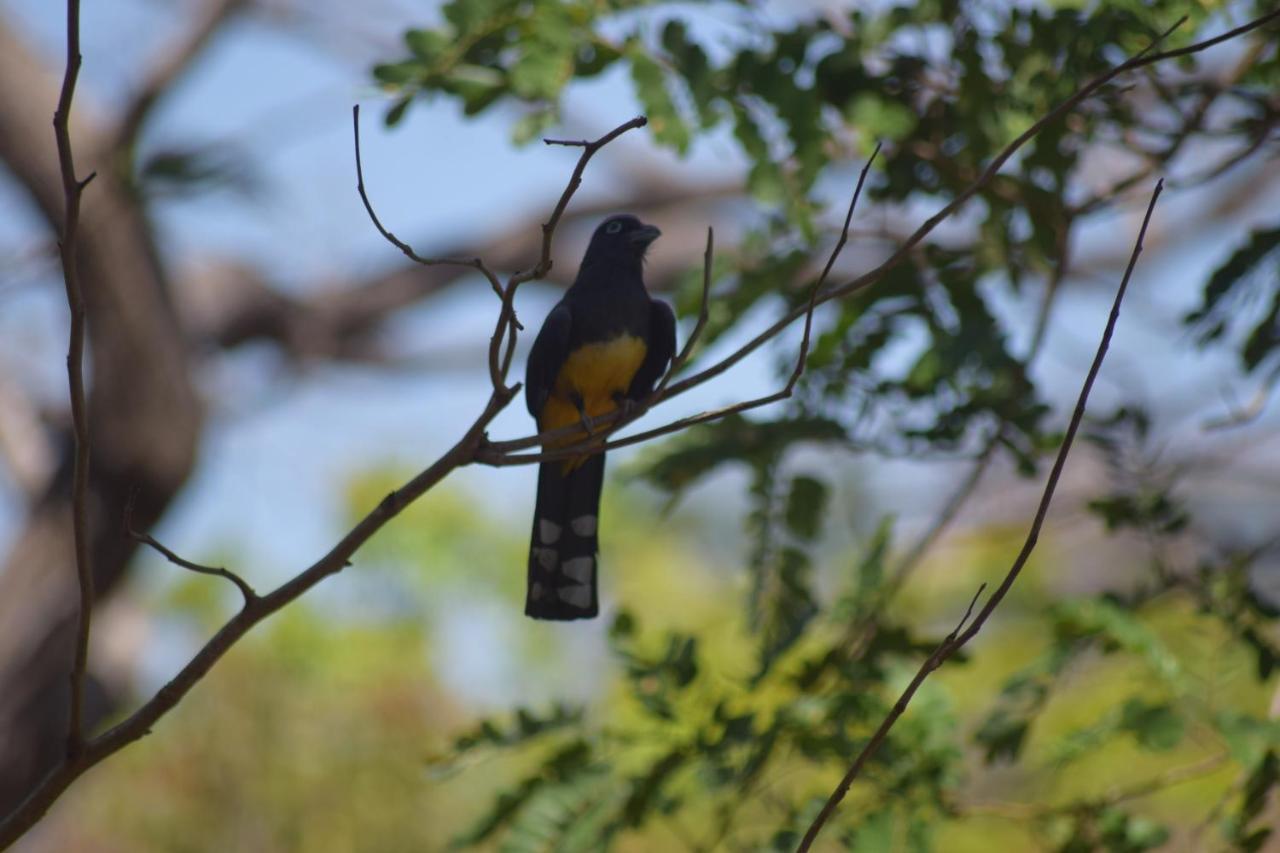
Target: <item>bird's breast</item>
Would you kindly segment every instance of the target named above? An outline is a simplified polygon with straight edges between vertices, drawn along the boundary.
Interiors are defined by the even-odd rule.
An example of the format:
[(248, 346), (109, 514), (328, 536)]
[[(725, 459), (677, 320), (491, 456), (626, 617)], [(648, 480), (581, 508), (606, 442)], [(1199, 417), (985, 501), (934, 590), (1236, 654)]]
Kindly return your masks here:
[(606, 341), (593, 342), (579, 346), (570, 353), (557, 376), (554, 388), (542, 413), (540, 429), (548, 430), (580, 422), (580, 417), (574, 399), (575, 395), (581, 398), (584, 410), (589, 417), (597, 417), (616, 409), (615, 396), (626, 392), (645, 358), (647, 347), (644, 339), (628, 334), (623, 334)]

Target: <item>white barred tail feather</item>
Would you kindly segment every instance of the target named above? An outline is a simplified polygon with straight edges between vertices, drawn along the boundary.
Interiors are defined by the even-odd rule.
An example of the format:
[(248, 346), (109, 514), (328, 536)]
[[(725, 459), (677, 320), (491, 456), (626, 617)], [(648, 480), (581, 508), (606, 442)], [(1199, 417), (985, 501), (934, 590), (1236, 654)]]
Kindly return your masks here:
[(528, 583), (525, 613), (532, 618), (561, 621), (592, 618), (598, 615), (598, 517), (604, 470), (604, 454), (596, 454), (571, 467), (560, 461), (542, 463), (539, 468), (538, 488), (528, 566)]

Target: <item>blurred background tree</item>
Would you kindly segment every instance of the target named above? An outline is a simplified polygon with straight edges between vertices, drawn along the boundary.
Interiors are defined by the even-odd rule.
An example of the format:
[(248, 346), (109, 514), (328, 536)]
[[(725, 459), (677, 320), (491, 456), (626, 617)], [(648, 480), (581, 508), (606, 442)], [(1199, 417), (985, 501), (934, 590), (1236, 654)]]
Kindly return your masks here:
[[(789, 404), (696, 430), (632, 454), (605, 502), (607, 616), (595, 625), (546, 627), (519, 616), (529, 471), (465, 472), (385, 531), (351, 569), (247, 639), (156, 734), (92, 773), (24, 844), (31, 849), (438, 849), (456, 841), (519, 849), (791, 849), (851, 758), (982, 581), (1000, 576), (1026, 526), (1043, 453), (1054, 446), (1136, 228), (1134, 204), (1161, 174), (1169, 181), (1112, 357), (1041, 551), (981, 641), (927, 683), (823, 838), (853, 849), (1261, 849), (1276, 818), (1275, 611), (1278, 465), (1269, 392), (1277, 378), (1280, 248), (1275, 152), (1280, 64), (1275, 24), (1203, 53), (1124, 76), (1032, 141), (981, 194), (871, 290), (820, 309), (809, 370)], [(97, 721), (117, 715), (154, 689), (234, 607), (233, 591), (137, 555), (117, 522), (126, 494), (137, 493), (136, 520), (189, 556), (214, 555), (264, 583), (288, 575), (455, 433), (484, 395), (483, 331), (494, 305), (484, 283), (450, 268), (401, 267), (368, 226), (351, 186), (347, 108), (368, 65), (396, 132), (365, 145), (367, 179), (384, 220), (426, 254), (482, 256), (500, 270), (529, 264), (549, 199), (568, 174), (563, 152), (505, 148), (542, 135), (591, 136), (642, 110), (652, 132), (605, 149), (558, 245), (552, 286), (572, 275), (586, 232), (605, 211), (631, 210), (663, 227), (648, 277), (688, 317), (697, 309), (703, 227), (719, 229), (711, 321), (698, 359), (726, 355), (801, 303), (834, 236), (852, 178), (877, 140), (885, 143), (837, 273), (845, 281), (883, 260), (927, 215), (964, 190), (1001, 147), (1087, 81), (1189, 15), (1162, 47), (1185, 46), (1265, 13), (1265, 4), (1007, 4), (673, 3), (459, 0), (428, 10), (221, 0), (161, 8), (141, 1), (86, 12), (86, 80), (76, 129), (79, 161), (100, 175), (85, 198), (83, 260), (91, 324), (94, 562), (105, 607), (94, 649)], [(0, 234), (0, 436), (6, 465), (0, 621), (0, 810), (10, 807), (59, 753), (74, 608), (57, 281), (49, 249), (62, 202), (49, 131), (60, 10), (9, 1), (0, 30), (0, 150), (13, 217)], [(794, 357), (794, 333), (672, 408), (736, 400), (780, 383)], [(521, 316), (536, 324), (555, 291), (522, 293)], [(141, 35), (157, 45), (155, 62), (119, 58)], [(511, 412), (497, 426), (515, 435), (529, 426)]]

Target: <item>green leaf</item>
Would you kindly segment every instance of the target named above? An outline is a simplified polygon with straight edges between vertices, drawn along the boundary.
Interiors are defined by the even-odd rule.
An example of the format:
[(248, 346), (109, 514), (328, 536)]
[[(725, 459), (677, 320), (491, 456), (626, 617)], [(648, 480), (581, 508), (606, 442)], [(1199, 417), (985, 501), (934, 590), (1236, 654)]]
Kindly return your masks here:
[(1149, 703), (1141, 699), (1134, 698), (1125, 703), (1121, 715), (1121, 728), (1134, 734), (1140, 745), (1149, 750), (1162, 751), (1173, 748), (1181, 742), (1185, 729), (1185, 722), (1182, 714), (1174, 707), (1167, 703)]
[(403, 118), (406, 111), (412, 100), (412, 97), (404, 97), (395, 102), (392, 107), (388, 110), (384, 117), (384, 124), (388, 127), (393, 127), (399, 123)]
[(490, 809), (468, 830), (453, 841), (452, 846), (457, 847), (473, 845), (485, 840), (504, 827), (512, 824), (530, 804), (538, 801), (543, 791), (551, 788), (551, 799), (556, 798), (566, 785), (582, 781), (585, 776), (589, 776), (594, 786), (595, 779), (592, 749), (585, 741), (575, 740), (555, 752), (534, 771), (513, 787), (499, 793)]
[(775, 458), (783, 448), (795, 447), (808, 442), (820, 443), (843, 442), (845, 438), (844, 430), (838, 423), (824, 418), (805, 417), (789, 418), (772, 422), (753, 421), (740, 415), (733, 415), (706, 426), (687, 431), (663, 445), (660, 456), (652, 461), (642, 470), (641, 475), (652, 484), (670, 493), (678, 494), (722, 465), (738, 462), (754, 466)]
[(418, 59), (427, 64), (434, 62), (453, 44), (452, 40), (441, 30), (408, 29), (404, 34), (404, 40), (411, 53)]
[(682, 154), (686, 152), (691, 140), (690, 129), (681, 115), (669, 90), (666, 76), (662, 68), (647, 52), (638, 40), (631, 40), (626, 47), (625, 54), (631, 66), (631, 74), (638, 98), (648, 119), (648, 125), (657, 141), (672, 147)]
[(1223, 738), (1234, 760), (1242, 765), (1251, 766), (1260, 761), (1266, 752), (1280, 748), (1280, 721), (1258, 718), (1242, 712), (1234, 711), (1222, 711), (1215, 715), (1212, 721), (1214, 726)]
[(522, 116), (513, 127), (512, 134), (512, 141), (518, 145), (525, 145), (541, 137), (558, 119), (557, 113), (551, 109), (537, 109)]
[(1160, 639), (1133, 614), (1113, 601), (1102, 599), (1083, 599), (1065, 602), (1054, 608), (1055, 629), (1060, 643), (1089, 639), (1101, 642), (1103, 652), (1126, 651), (1146, 662), (1153, 672), (1180, 691), (1187, 689), (1186, 677), (1181, 664)]
[(507, 747), (521, 745), (548, 733), (562, 730), (576, 725), (583, 720), (583, 709), (556, 703), (547, 715), (539, 716), (525, 708), (517, 709), (514, 723), (505, 727), (490, 719), (482, 720), (474, 731), (459, 737), (455, 740), (455, 747), (460, 753), (480, 746)]
[(899, 140), (907, 138), (916, 126), (917, 117), (909, 108), (899, 101), (885, 98), (873, 92), (859, 93), (846, 107), (846, 117), (851, 126), (872, 139), (879, 140)]
[(1030, 728), (1030, 721), (1026, 717), (1016, 716), (1007, 709), (999, 708), (987, 717), (975, 733), (974, 738), (976, 742), (984, 747), (985, 761), (989, 764), (1005, 761), (1014, 761), (1018, 758)]
[(1280, 228), (1256, 229), (1247, 242), (1233, 253), (1210, 277), (1205, 286), (1202, 305), (1183, 319), (1189, 325), (1199, 325), (1201, 334), (1200, 340), (1203, 345), (1222, 332), (1222, 323), (1228, 322), (1229, 317), (1218, 317), (1217, 322), (1209, 323), (1215, 316), (1215, 312), (1229, 297), (1237, 294), (1240, 286), (1280, 248)]
[(776, 557), (762, 568), (761, 589), (754, 608), (762, 636), (759, 668), (756, 675), (757, 681), (765, 675), (779, 656), (798, 640), (809, 623), (819, 611), (811, 589), (812, 566), (808, 555), (796, 548), (783, 548)]
[(415, 59), (401, 62), (375, 65), (372, 72), (376, 80), (385, 85), (392, 87), (400, 87), (414, 81), (420, 77), (424, 71), (420, 62)]
[(631, 791), (622, 809), (621, 817), (624, 825), (632, 828), (641, 826), (660, 799), (663, 786), (670, 778), (691, 757), (683, 747), (676, 747), (669, 751), (646, 771), (630, 781)]
[(787, 527), (796, 536), (807, 541), (815, 539), (820, 531), (829, 494), (826, 484), (819, 480), (806, 476), (797, 476), (792, 481), (786, 504), (784, 516)]
[(672, 63), (683, 77), (698, 115), (701, 128), (705, 130), (715, 125), (719, 119), (717, 102), (721, 95), (714, 72), (702, 47), (688, 37), (685, 23), (678, 19), (673, 19), (665, 25), (662, 35), (662, 44)]
[(536, 37), (525, 42), (519, 56), (510, 68), (509, 77), (513, 93), (522, 99), (553, 101), (558, 98), (562, 89), (572, 76), (575, 65), (575, 46), (570, 42)]

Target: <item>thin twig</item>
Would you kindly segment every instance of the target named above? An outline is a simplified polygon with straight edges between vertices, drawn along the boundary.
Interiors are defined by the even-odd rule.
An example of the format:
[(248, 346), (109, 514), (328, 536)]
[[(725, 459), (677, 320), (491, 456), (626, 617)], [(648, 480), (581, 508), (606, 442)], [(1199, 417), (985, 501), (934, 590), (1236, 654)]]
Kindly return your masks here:
[(366, 192), (363, 175), (360, 138), (359, 105), (355, 104), (352, 109), (353, 122), (354, 149), (357, 174), (357, 190), (369, 217), (381, 235), (407, 257), (418, 264), (428, 267), (446, 265), (470, 267), (477, 270), (483, 274), (498, 297), (502, 298), (502, 287), (496, 275), (488, 269), (481, 258), (428, 258), (420, 255), (408, 244), (402, 241), (383, 225), (376, 213)]
[[(490, 338), (489, 365), (491, 380), (495, 391), (506, 390), (505, 382), (514, 353), (518, 323), (515, 319), (514, 299), (517, 288), (525, 282), (543, 278), (552, 268), (551, 248), (555, 231), (570, 201), (580, 185), (586, 165), (599, 150), (629, 130), (644, 127), (647, 123), (646, 116), (638, 116), (616, 127), (596, 140), (575, 142), (547, 140), (547, 144), (581, 146), (583, 150), (566, 186), (547, 221), (541, 226), (542, 238), (539, 260), (528, 270), (510, 275), (505, 288), (500, 289), (501, 307), (494, 331)], [(505, 357), (501, 355), (504, 338), (507, 342)]]
[(808, 850), (855, 780), (928, 676), (976, 635), (1007, 594), (1018, 577), (1034, 549), (1075, 436), (1083, 417), (1089, 395), (1104, 360), (1119, 317), (1120, 308), (1143, 244), (1155, 205), (1164, 183), (1158, 182), (1152, 195), (1129, 261), (1118, 289), (1097, 351), (1083, 384), (1067, 430), (1051, 471), (1025, 542), (1003, 580), (970, 624), (965, 628), (973, 602), (957, 629), (927, 658), (888, 714), (860, 752), (809, 828), (797, 849), (799, 853)]
[(681, 350), (672, 361), (666, 373), (652, 396), (656, 400), (662, 398), (670, 381), (683, 367), (691, 355), (704, 330), (709, 317), (709, 300), (714, 254), (714, 235), (713, 228), (709, 226), (707, 230), (707, 238), (704, 253), (702, 283), (699, 312), (695, 325)]
[(71, 693), (66, 748), (68, 762), (78, 756), (84, 748), (83, 715), (84, 689), (94, 592), (94, 581), (90, 555), (86, 498), (90, 460), (90, 442), (83, 369), (86, 312), (78, 272), (77, 245), (81, 194), (93, 177), (92, 173), (82, 181), (77, 180), (69, 130), (69, 118), (81, 61), (79, 37), (80, 0), (67, 0), (67, 53), (65, 73), (53, 122), (64, 194), (64, 217), (62, 233), (58, 242), (70, 315), (69, 349), (67, 363), (74, 438), (72, 501), (74, 546), (79, 590), (79, 602), (74, 657), (71, 674)]
[(236, 585), (242, 595), (245, 607), (250, 606), (258, 597), (252, 587), (237, 574), (225, 568), (207, 566), (190, 561), (180, 556), (165, 546), (149, 534), (138, 531), (133, 527), (132, 516), (134, 501), (132, 495), (125, 507), (124, 524), (126, 535), (135, 542), (149, 546), (166, 558), (169, 562), (194, 572), (225, 578)]
[(552, 266), (551, 249), (554, 232), (572, 197), (580, 185), (583, 173), (588, 162), (599, 150), (627, 131), (647, 126), (647, 116), (638, 116), (613, 129), (596, 140), (586, 141), (544, 140), (545, 144), (582, 147), (583, 151), (573, 171), (566, 187), (554, 208), (551, 217), (542, 226), (543, 236), (539, 261), (529, 270), (514, 276), (510, 286), (514, 287), (527, 281), (543, 278)]

